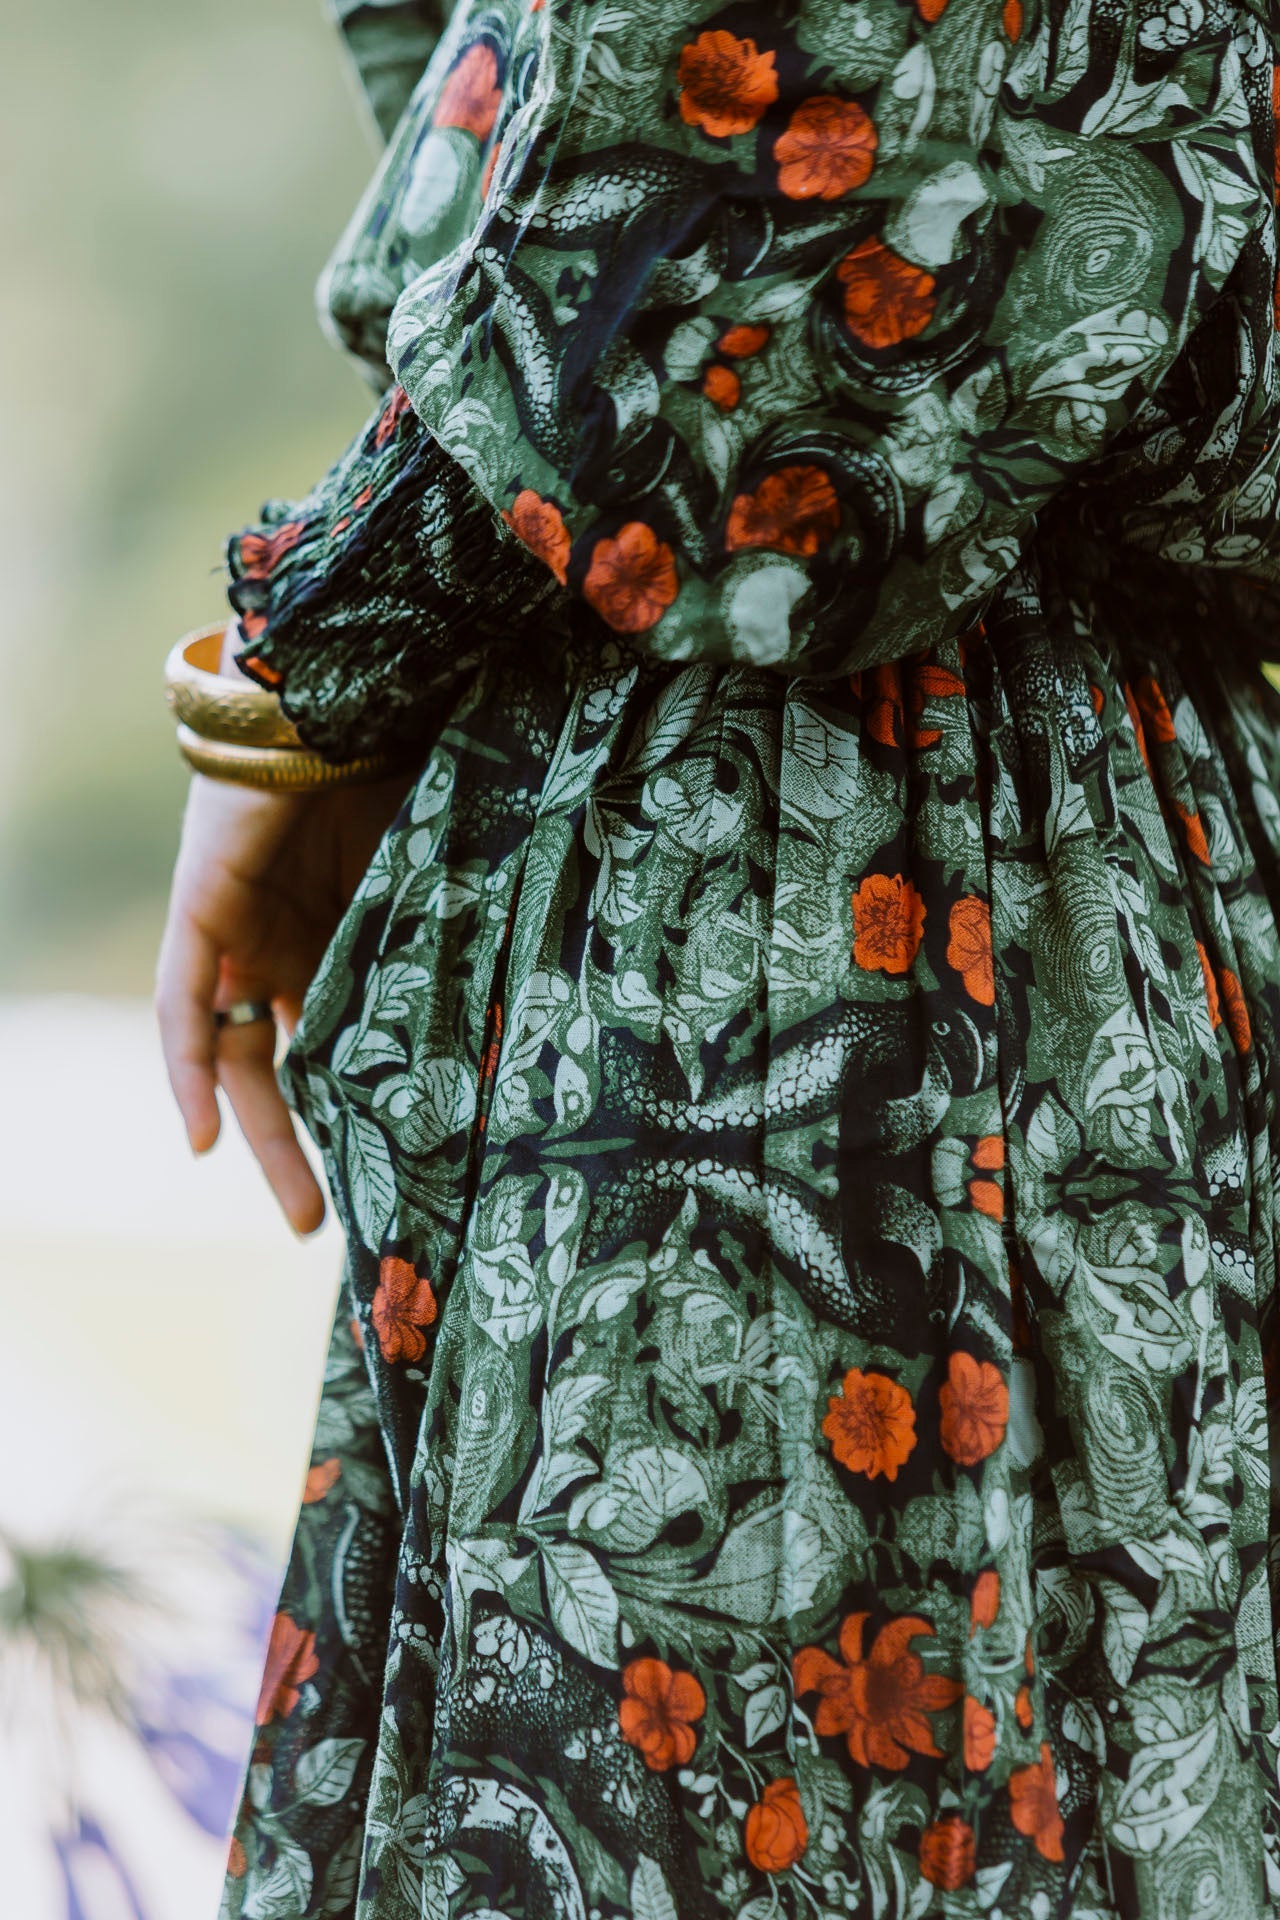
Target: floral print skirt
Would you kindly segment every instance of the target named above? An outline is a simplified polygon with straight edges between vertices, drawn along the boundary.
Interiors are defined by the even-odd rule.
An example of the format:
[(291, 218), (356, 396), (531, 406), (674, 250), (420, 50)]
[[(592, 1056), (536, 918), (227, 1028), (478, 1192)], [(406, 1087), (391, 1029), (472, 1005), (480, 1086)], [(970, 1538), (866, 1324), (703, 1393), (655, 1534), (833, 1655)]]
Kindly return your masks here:
[(1280, 694), (1197, 625), (1188, 594), (1063, 583), (1048, 562), (1015, 576), (980, 629), (852, 680), (785, 679), (760, 668), (659, 665), (576, 632), (484, 667), (449, 715), (325, 960), (285, 1067), (286, 1086), (323, 1150), (350, 1246), (304, 1503), (274, 1627), (225, 1892), (227, 1918), (606, 1920), (920, 1920), (935, 1914), (1009, 1920), (1242, 1920), (1280, 1912), (1275, 1831), (1280, 1720), (1270, 1564), (1280, 1093)]

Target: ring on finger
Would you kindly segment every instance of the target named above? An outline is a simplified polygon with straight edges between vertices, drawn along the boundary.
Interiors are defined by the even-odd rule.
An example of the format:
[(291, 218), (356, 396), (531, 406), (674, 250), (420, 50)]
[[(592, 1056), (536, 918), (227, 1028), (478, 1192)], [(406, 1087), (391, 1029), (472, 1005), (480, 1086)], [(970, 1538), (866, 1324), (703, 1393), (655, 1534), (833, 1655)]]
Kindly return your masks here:
[(239, 1027), (263, 1021), (275, 1022), (271, 1002), (258, 1000), (242, 999), (230, 1003), (226, 1008), (215, 1010), (213, 1016), (215, 1028), (219, 1030), (225, 1027)]

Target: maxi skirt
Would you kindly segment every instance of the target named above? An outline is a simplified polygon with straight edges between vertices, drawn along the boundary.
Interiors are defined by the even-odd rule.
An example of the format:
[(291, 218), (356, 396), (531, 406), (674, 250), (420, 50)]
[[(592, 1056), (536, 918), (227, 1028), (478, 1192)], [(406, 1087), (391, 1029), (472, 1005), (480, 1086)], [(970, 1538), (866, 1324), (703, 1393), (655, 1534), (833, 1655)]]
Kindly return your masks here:
[(227, 1920), (498, 1920), (920, 1920), (935, 1914), (1009, 1920), (1246, 1920), (1280, 1913), (1274, 1485), (1280, 1053), (1280, 692), (1233, 656), (1192, 600), (1139, 581), (1077, 581), (1044, 550), (962, 639), (839, 682), (737, 667), (659, 665), (573, 631), (486, 664), (450, 712), (326, 957), (283, 1070), (287, 1089), (323, 1151), (350, 1248), (302, 1511), (273, 1630), (225, 1891)]

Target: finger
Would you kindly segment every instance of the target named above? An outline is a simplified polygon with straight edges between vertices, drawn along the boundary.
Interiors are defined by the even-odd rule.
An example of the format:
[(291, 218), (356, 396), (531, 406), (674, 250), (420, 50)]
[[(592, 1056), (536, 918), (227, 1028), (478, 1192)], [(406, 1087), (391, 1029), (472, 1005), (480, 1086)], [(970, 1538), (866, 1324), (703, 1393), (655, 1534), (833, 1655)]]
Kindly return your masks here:
[(212, 942), (191, 922), (182, 918), (167, 926), (158, 963), (155, 1005), (163, 1054), (169, 1081), (194, 1153), (208, 1152), (218, 1137), (221, 1123), (216, 1093), (215, 1055), (212, 1007), (218, 980), (218, 955)]
[(221, 1030), (216, 1057), (218, 1081), (225, 1091), (244, 1136), (290, 1224), (301, 1234), (311, 1233), (321, 1225), (326, 1210), (323, 1194), (298, 1140), (291, 1115), (276, 1081), (274, 1065), (275, 1025), (264, 1021)]

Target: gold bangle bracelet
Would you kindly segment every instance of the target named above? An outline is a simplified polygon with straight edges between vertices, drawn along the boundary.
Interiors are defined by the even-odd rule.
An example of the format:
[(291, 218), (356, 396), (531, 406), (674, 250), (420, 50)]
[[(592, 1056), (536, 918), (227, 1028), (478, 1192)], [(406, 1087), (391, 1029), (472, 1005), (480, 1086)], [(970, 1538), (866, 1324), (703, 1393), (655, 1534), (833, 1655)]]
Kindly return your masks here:
[(283, 714), (278, 696), (244, 677), (231, 677), (218, 672), (226, 626), (220, 625), (193, 630), (174, 644), (165, 663), (166, 697), (177, 721), (204, 740), (275, 749), (306, 751), (292, 723)]
[(390, 754), (366, 755), (342, 762), (332, 762), (304, 748), (262, 747), (206, 738), (181, 722), (177, 729), (177, 744), (183, 757), (192, 770), (212, 778), (279, 792), (299, 792), (372, 782), (406, 768), (406, 762)]

